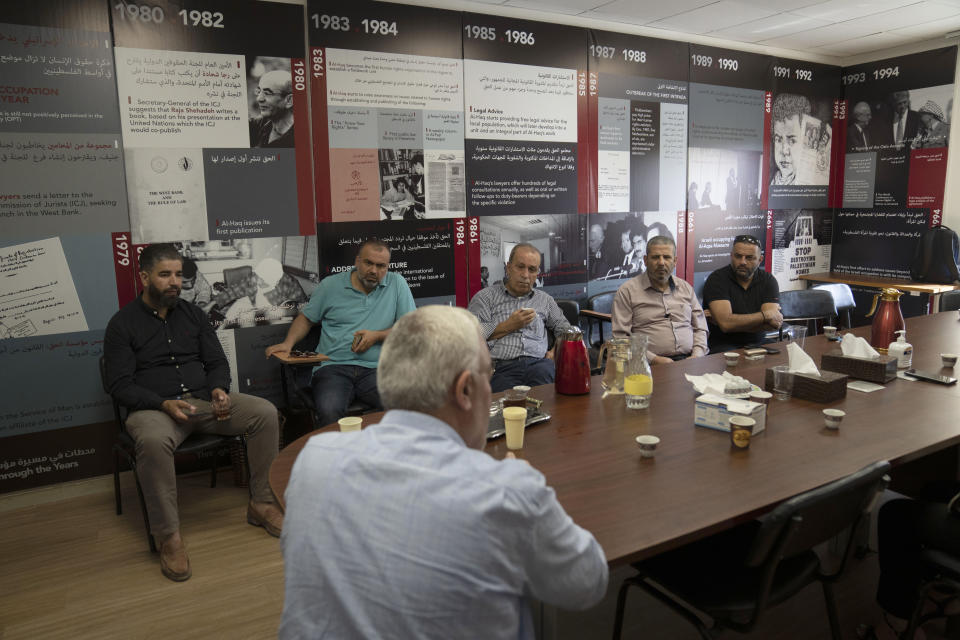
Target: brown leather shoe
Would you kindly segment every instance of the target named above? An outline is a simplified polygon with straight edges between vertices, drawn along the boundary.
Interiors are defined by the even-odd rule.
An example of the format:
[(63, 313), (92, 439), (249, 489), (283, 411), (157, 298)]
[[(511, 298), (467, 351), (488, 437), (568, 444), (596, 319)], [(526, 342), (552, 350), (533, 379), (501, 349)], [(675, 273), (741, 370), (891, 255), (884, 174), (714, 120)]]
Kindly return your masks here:
[(169, 579), (178, 582), (185, 581), (191, 577), (192, 572), (185, 547), (181, 539), (177, 544), (170, 537), (161, 544), (160, 553), (160, 564), (162, 574)]
[(259, 503), (249, 502), (247, 510), (247, 522), (252, 525), (263, 527), (271, 536), (280, 537), (282, 531), (283, 521), (283, 514), (279, 507), (273, 503)]

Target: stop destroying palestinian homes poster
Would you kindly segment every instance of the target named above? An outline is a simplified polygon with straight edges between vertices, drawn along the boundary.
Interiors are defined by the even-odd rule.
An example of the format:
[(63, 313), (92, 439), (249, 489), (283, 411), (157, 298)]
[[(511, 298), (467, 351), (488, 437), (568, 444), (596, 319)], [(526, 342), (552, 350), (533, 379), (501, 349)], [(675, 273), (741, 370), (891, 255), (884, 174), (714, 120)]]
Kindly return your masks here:
[[(588, 82), (590, 135), (580, 143), (588, 148), (591, 172), (589, 211), (605, 213), (647, 212), (644, 217), (666, 219), (667, 235), (677, 241), (678, 274), (683, 278), (685, 267), (685, 232), (689, 47), (684, 43), (592, 30), (588, 32), (589, 73)], [(628, 271), (621, 269), (624, 256), (617, 255), (615, 260), (604, 255), (617, 253), (618, 245), (605, 252), (601, 245), (604, 239), (603, 226), (591, 225), (591, 277), (626, 277)]]
[(137, 244), (181, 240), (228, 243), (243, 238), (311, 235), (315, 228), (311, 193), (302, 7), (277, 3), (249, 1), (203, 0), (184, 10), (180, 3), (158, 0), (149, 6), (120, 2), (113, 5), (116, 61), (133, 241)]
[(317, 217), (320, 222), (400, 220), (465, 216), (463, 81), (459, 13), (384, 3), (310, 1), (308, 15)]
[(467, 173), (467, 212), (473, 216), (588, 212), (589, 170), (577, 141), (588, 136), (586, 76), (586, 31), (572, 27), (469, 13), (462, 17), (465, 100), (465, 154)]
[(764, 141), (769, 134), (765, 116), (767, 88), (773, 59), (767, 56), (696, 45), (690, 45), (689, 149), (688, 153), (686, 277), (699, 293), (708, 274), (728, 263), (731, 244), (735, 235), (750, 234), (764, 242), (765, 218), (762, 204), (763, 188), (762, 172)]

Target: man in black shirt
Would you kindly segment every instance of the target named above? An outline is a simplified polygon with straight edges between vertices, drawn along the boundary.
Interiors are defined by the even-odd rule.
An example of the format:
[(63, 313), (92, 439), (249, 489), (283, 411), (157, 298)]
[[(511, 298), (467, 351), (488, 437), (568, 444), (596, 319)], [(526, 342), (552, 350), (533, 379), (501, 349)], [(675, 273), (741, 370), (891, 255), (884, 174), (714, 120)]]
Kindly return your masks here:
[[(145, 292), (114, 315), (105, 332), (104, 352), (108, 388), (113, 397), (130, 411), (125, 426), (136, 443), (136, 463), (153, 535), (160, 544), (161, 573), (174, 581), (184, 581), (192, 574), (179, 529), (176, 482), (173, 452), (192, 432), (246, 434), (251, 477), (251, 499), (247, 508), (247, 521), (279, 537), (283, 521), (282, 512), (274, 502), (268, 483), (269, 468), (278, 451), (278, 420), (276, 408), (267, 400), (245, 394), (229, 393), (230, 381), (229, 365), (217, 337), (200, 307), (180, 299), (183, 259), (171, 244), (159, 244), (146, 247), (140, 257), (140, 276)], [(217, 413), (230, 415), (218, 420)]]
[(731, 264), (715, 271), (707, 279), (703, 288), (703, 305), (710, 310), (711, 320), (709, 343), (711, 354), (763, 342), (765, 331), (779, 329), (783, 320), (779, 303), (779, 286), (774, 276), (759, 268), (761, 263), (760, 241), (752, 235), (741, 235), (735, 238), (731, 253)]

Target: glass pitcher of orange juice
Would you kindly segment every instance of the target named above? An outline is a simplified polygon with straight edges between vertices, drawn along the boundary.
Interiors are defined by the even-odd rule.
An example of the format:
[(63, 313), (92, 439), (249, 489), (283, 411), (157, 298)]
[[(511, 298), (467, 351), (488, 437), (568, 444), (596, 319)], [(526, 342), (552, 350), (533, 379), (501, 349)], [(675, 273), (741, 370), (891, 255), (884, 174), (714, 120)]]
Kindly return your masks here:
[(627, 409), (644, 409), (649, 407), (652, 390), (652, 372), (646, 356), (648, 339), (645, 335), (635, 334), (631, 336), (630, 355), (625, 365), (624, 378), (624, 387)]

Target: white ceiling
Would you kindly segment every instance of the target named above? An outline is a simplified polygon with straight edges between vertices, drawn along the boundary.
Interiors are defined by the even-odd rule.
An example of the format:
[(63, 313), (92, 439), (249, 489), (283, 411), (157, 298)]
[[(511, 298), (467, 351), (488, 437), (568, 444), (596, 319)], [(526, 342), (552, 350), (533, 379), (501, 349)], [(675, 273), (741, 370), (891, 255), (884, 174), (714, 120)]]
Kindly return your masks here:
[[(824, 56), (843, 59), (943, 37), (960, 29), (960, 0), (601, 0), (471, 0), (474, 4), (490, 5), (606, 21), (641, 27), (644, 33), (656, 34), (656, 30), (663, 30), (663, 37), (680, 40), (684, 34), (771, 47), (816, 56)], [(955, 40), (944, 40), (943, 45), (955, 44)], [(545, 14), (542, 20), (551, 21)]]

